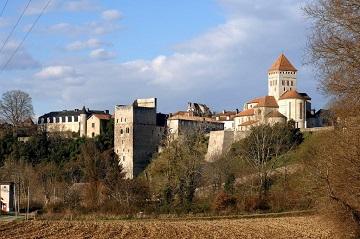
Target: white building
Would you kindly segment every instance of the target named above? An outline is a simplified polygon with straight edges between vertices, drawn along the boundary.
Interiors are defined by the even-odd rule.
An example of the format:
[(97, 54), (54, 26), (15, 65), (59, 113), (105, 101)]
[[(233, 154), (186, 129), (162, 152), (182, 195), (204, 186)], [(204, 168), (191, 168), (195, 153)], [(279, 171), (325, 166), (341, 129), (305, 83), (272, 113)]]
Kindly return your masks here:
[(46, 132), (53, 133), (57, 132), (66, 133), (70, 133), (70, 135), (73, 133), (77, 134), (81, 137), (94, 137), (100, 134), (103, 130), (106, 124), (111, 118), (108, 110), (103, 111), (99, 110), (94, 110), (86, 109), (84, 105), (82, 110), (77, 109), (73, 110), (56, 111), (45, 114), (39, 117), (38, 121), (38, 125), (43, 128)]
[(14, 204), (15, 196), (14, 183), (10, 182), (0, 182), (0, 201), (1, 209), (0, 211), (3, 212), (8, 213), (14, 211), (15, 203)]
[(271, 124), (293, 120), (297, 128), (307, 128), (307, 114), (310, 114), (311, 110), (311, 98), (305, 93), (299, 93), (297, 90), (297, 70), (289, 61), (284, 54), (281, 54), (268, 71), (268, 95), (256, 98), (245, 103), (243, 110), (234, 116), (235, 131), (247, 131), (253, 126), (266, 123)]

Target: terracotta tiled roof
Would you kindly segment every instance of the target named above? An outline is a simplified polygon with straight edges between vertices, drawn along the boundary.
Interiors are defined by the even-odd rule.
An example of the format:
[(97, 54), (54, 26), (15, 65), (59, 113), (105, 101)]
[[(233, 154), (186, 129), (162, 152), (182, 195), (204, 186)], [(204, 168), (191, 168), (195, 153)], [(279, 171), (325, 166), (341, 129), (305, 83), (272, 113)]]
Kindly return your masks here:
[(266, 107), (277, 108), (279, 107), (274, 97), (272, 96), (266, 96), (262, 97), (256, 98), (248, 102), (249, 103), (257, 103), (257, 107)]
[(276, 110), (275, 110), (271, 112), (266, 115), (266, 117), (270, 118), (274, 117), (275, 118), (286, 118), (286, 116), (285, 116), (278, 111)]
[(297, 71), (297, 70), (290, 62), (283, 53), (278, 58), (273, 64), (270, 68), (269, 71)]
[(254, 109), (248, 109), (246, 110), (245, 110), (241, 112), (240, 112), (234, 117), (249, 116), (253, 116), (255, 113)]
[(285, 92), (280, 96), (279, 100), (290, 99), (300, 99), (304, 100), (308, 99), (304, 96), (303, 96), (300, 94), (295, 90), (290, 90)]
[(183, 120), (190, 121), (207, 122), (223, 124), (222, 122), (214, 120), (214, 119), (206, 117), (193, 116), (181, 115), (170, 116), (172, 117), (168, 118), (168, 120)]
[(226, 111), (219, 113), (214, 116), (230, 116), (235, 115), (238, 113), (235, 111)]
[(94, 116), (101, 120), (107, 120), (111, 119), (112, 116), (109, 114), (94, 114)]
[(255, 124), (259, 122), (258, 120), (251, 120), (247, 121), (239, 125), (240, 126), (249, 126)]

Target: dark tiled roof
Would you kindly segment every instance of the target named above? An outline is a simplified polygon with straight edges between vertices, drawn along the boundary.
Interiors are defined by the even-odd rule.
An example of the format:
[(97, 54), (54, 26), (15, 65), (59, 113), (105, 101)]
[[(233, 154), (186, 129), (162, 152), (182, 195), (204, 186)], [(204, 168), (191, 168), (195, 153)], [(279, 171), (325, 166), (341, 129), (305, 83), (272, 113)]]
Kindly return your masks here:
[(93, 110), (85, 109), (85, 107), (84, 106), (82, 110), (77, 109), (73, 110), (71, 110), (55, 111), (47, 113), (39, 117), (39, 123), (41, 118), (48, 119), (46, 118), (61, 117), (74, 116), (78, 116), (84, 112), (87, 116), (88, 117), (94, 114), (108, 114), (108, 111), (98, 110)]

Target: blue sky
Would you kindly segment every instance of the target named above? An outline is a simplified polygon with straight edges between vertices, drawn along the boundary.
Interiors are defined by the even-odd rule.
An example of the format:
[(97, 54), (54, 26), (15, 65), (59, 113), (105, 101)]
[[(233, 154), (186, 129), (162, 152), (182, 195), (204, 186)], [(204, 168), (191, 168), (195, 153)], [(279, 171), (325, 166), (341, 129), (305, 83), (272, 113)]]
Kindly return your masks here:
[[(267, 70), (280, 53), (284, 52), (299, 71), (298, 78), (298, 91), (307, 92), (313, 99), (313, 104), (315, 108), (323, 107), (327, 101), (318, 91), (313, 67), (302, 64), (306, 58), (305, 50), (309, 25), (301, 10), (305, 2), (297, 0), (184, 0), (180, 1), (162, 0), (120, 0), (116, 1), (84, 0), (52, 0), (45, 13), (6, 69), (0, 73), (0, 95), (8, 90), (19, 89), (26, 91), (32, 95), (36, 116), (51, 111), (78, 108), (84, 105), (91, 108), (113, 110), (115, 105), (131, 103), (135, 98), (148, 97), (158, 97), (160, 112), (173, 112), (185, 108), (188, 100), (207, 104), (214, 110), (242, 108), (244, 101), (267, 93)], [(1, 66), (8, 59), (41, 10), (48, 0), (32, 0), (21, 22), (0, 55)], [(4, 42), (28, 0), (11, 0), (8, 4), (0, 21), (0, 43)], [(4, 4), (5, 0), (1, 0), (0, 7)]]

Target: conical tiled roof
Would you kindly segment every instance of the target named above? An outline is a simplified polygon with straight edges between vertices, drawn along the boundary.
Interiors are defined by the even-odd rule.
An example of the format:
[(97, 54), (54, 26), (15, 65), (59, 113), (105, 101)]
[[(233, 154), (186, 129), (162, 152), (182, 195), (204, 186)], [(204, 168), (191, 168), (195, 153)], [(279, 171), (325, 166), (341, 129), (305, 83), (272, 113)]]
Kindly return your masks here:
[(269, 71), (297, 71), (297, 70), (290, 62), (283, 53), (278, 57), (278, 58), (273, 64), (270, 68)]

